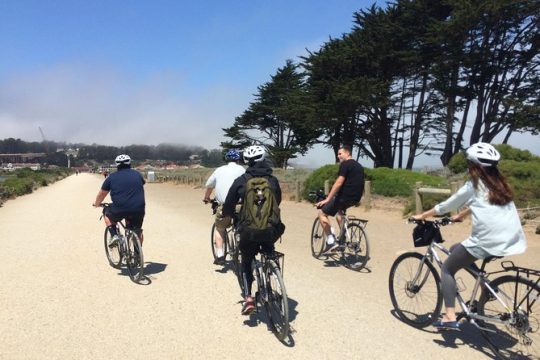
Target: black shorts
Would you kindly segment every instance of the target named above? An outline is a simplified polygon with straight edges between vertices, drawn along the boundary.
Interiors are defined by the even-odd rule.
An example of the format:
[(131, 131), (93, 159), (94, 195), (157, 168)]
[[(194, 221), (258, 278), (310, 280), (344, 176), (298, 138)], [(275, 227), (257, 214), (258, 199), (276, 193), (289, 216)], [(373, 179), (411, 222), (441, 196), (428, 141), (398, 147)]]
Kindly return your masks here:
[(109, 207), (105, 207), (103, 213), (111, 222), (116, 223), (124, 219), (126, 220), (126, 227), (134, 229), (142, 229), (142, 226), (145, 214), (144, 212), (118, 212), (114, 211)]
[(321, 209), (323, 213), (329, 216), (334, 216), (338, 213), (337, 212), (341, 210), (345, 210), (350, 207), (354, 206), (359, 202), (357, 201), (345, 200), (338, 197), (334, 197), (334, 198), (324, 205)]

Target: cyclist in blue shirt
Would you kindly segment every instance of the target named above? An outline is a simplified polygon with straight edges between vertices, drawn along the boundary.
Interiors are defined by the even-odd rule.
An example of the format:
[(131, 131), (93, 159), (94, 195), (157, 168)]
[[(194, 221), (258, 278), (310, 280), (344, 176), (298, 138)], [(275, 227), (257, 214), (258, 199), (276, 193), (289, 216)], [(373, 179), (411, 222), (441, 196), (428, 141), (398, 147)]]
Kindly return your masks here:
[(111, 199), (113, 203), (111, 206), (104, 208), (104, 217), (105, 223), (112, 237), (109, 246), (113, 247), (118, 244), (119, 238), (116, 229), (116, 222), (126, 219), (126, 226), (136, 229), (140, 229), (138, 234), (142, 245), (143, 240), (142, 225), (145, 214), (145, 199), (143, 186), (146, 182), (138, 171), (131, 169), (131, 158), (127, 155), (123, 154), (117, 156), (115, 160), (117, 167), (117, 171), (109, 175), (103, 183), (95, 199), (93, 206), (99, 206), (110, 192)]

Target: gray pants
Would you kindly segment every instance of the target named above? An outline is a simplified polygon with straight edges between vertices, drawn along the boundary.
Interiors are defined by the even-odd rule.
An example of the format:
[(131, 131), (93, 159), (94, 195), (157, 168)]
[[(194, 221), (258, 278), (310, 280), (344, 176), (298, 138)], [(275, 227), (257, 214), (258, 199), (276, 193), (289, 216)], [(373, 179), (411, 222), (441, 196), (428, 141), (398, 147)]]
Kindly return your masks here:
[(450, 249), (451, 253), (450, 255), (443, 264), (441, 270), (441, 283), (443, 296), (446, 307), (455, 307), (455, 301), (457, 290), (456, 282), (454, 276), (457, 271), (472, 264), (478, 259), (469, 253), (461, 243), (452, 246)]

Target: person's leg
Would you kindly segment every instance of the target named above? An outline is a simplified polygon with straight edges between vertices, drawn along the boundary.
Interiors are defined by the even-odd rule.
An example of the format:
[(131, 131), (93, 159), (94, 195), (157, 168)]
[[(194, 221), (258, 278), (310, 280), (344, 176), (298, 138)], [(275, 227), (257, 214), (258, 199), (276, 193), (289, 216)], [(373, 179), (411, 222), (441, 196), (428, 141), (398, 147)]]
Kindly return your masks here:
[(242, 278), (244, 290), (244, 296), (245, 302), (242, 310), (242, 314), (247, 315), (251, 313), (255, 308), (254, 300), (252, 296), (252, 292), (253, 275), (251, 266), (253, 260), (259, 249), (259, 244), (245, 240), (241, 240), (239, 244), (239, 248), (241, 252), (242, 256), (242, 261), (241, 265), (242, 271)]
[(335, 216), (337, 212), (336, 203), (336, 199), (335, 197), (322, 207), (319, 212), (319, 220), (326, 236), (326, 241), (327, 245), (334, 245), (336, 240), (334, 235), (331, 231), (331, 227), (329, 217), (331, 216)]
[(126, 226), (137, 230), (137, 234), (139, 237), (141, 245), (142, 246), (144, 239), (142, 226), (143, 224), (145, 214), (143, 213), (134, 213), (136, 214), (131, 214), (125, 217), (126, 221)]
[(457, 290), (456, 282), (454, 277), (457, 271), (474, 263), (477, 259), (468, 252), (464, 246), (460, 244), (457, 244), (451, 247), (451, 253), (450, 255), (443, 264), (441, 268), (441, 284), (444, 302), (445, 303), (446, 313), (441, 320), (444, 322), (456, 321), (455, 305), (455, 301)]
[(214, 239), (216, 246), (216, 257), (217, 255), (216, 263), (224, 261), (224, 240), (226, 237), (226, 228), (230, 225), (231, 221), (231, 217), (223, 217), (221, 211), (222, 207), (221, 205), (217, 210), (215, 220), (215, 226), (216, 230), (214, 233)]

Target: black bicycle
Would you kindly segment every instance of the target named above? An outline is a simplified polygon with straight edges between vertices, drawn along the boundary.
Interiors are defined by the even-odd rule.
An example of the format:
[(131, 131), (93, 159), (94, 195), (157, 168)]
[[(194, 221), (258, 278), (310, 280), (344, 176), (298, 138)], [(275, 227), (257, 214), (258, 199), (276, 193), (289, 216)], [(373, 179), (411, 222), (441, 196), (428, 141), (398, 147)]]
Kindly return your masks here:
[[(140, 229), (133, 228), (125, 225), (124, 221), (120, 221), (116, 223), (116, 229), (119, 239), (117, 244), (111, 245), (112, 236), (106, 227), (105, 229), (104, 236), (104, 243), (106, 255), (110, 266), (117, 269), (121, 268), (122, 262), (125, 262), (131, 280), (137, 283), (144, 277), (144, 260), (142, 247), (138, 233), (140, 233)], [(103, 203), (99, 206), (105, 208), (111, 205), (110, 203)], [(104, 215), (99, 218), (101, 220)]]
[[(456, 297), (462, 310), (458, 315), (457, 319), (467, 321), (479, 329), (489, 346), (502, 359), (526, 358), (540, 359), (540, 304), (537, 300), (540, 296), (540, 271), (516, 266), (510, 261), (501, 262), (503, 270), (489, 273), (485, 271), (486, 264), (499, 257), (491, 257), (483, 260), (480, 269), (474, 264), (464, 269), (475, 279), (471, 297), (466, 301), (461, 294), (466, 289), (458, 286)], [(442, 307), (442, 294), (439, 275), (435, 268), (434, 263), (441, 267), (443, 262), (437, 250), (447, 255), (451, 253), (442, 244), (443, 240), (440, 231), (440, 227), (453, 223), (447, 218), (435, 221), (420, 221), (412, 219), (408, 221), (421, 225), (420, 231), (415, 231), (415, 246), (428, 246), (424, 255), (416, 252), (408, 252), (399, 256), (392, 265), (389, 278), (390, 297), (396, 313), (403, 322), (418, 328), (424, 328), (438, 318)], [(487, 278), (496, 274), (504, 274), (492, 280)]]
[(286, 339), (290, 332), (289, 317), (288, 300), (282, 271), (284, 263), (284, 254), (276, 251), (268, 253), (261, 252), (255, 258), (252, 263), (252, 269), (257, 285), (257, 290), (255, 294), (255, 298), (257, 306), (257, 312), (261, 306), (265, 309), (268, 320), (268, 324), (272, 331), (278, 339), (282, 341)]
[[(340, 255), (343, 262), (347, 268), (357, 271), (362, 270), (366, 265), (369, 259), (370, 248), (366, 228), (368, 220), (362, 219), (346, 214), (346, 211), (340, 211), (338, 215), (342, 218), (339, 228), (339, 233), (335, 236), (339, 246), (334, 254)], [(326, 241), (326, 237), (322, 225), (317, 217), (312, 225), (311, 238), (311, 246), (312, 256), (317, 259), (323, 257), (334, 256), (333, 254), (327, 255), (323, 253)], [(325, 199), (324, 191), (320, 190), (309, 194), (310, 199), (317, 203)]]

